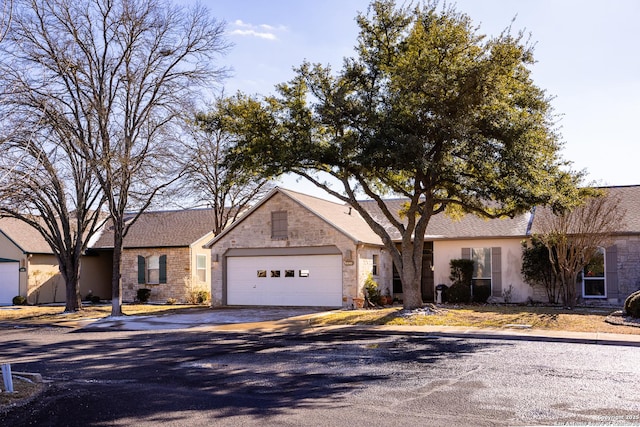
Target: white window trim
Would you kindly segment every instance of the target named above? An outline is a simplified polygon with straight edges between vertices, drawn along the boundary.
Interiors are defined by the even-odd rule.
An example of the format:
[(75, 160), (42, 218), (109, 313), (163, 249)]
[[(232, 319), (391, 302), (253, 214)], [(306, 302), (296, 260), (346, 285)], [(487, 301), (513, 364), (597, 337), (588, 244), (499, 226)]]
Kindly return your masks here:
[[(160, 257), (156, 255), (152, 255), (147, 257), (145, 261), (146, 263), (145, 268), (146, 270), (145, 275), (147, 284), (151, 284), (155, 285), (160, 284)], [(150, 271), (155, 269), (157, 272), (157, 280), (151, 280), (151, 276)], [(157, 264), (157, 268), (152, 268), (152, 259)]]
[(491, 247), (479, 247), (477, 248), (471, 248), (470, 251), (471, 260), (473, 260), (475, 264), (476, 260), (474, 258), (474, 251), (481, 250), (486, 251), (488, 248), (489, 260), (489, 264), (491, 268), (491, 272), (489, 276), (475, 277), (475, 265), (474, 267), (474, 271), (472, 275), (472, 280), (489, 280), (491, 294), (493, 291), (493, 256)]
[[(196, 254), (196, 276), (197, 280), (203, 282), (201, 283), (206, 283), (207, 279), (207, 260), (206, 255), (202, 254)], [(204, 280), (201, 280), (200, 275), (200, 271), (204, 271)], [(199, 266), (199, 260), (204, 260), (204, 266), (202, 267)]]
[(606, 249), (602, 247), (597, 248), (602, 251), (603, 255), (603, 271), (604, 273), (602, 279), (604, 283), (604, 295), (586, 295), (585, 290), (585, 279), (584, 268), (581, 273), (582, 277), (582, 298), (587, 299), (604, 299), (608, 298), (607, 279), (607, 275), (606, 258), (607, 254), (606, 253)]
[(376, 277), (378, 277), (380, 273), (380, 265), (379, 267), (380, 260), (379, 256), (377, 254), (373, 254), (372, 257), (372, 275)]

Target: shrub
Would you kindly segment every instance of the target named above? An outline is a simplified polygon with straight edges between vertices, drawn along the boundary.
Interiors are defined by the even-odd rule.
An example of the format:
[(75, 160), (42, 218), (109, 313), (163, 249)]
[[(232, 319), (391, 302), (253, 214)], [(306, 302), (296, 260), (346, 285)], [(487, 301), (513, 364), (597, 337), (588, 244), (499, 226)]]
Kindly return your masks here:
[(631, 301), (632, 297), (633, 297), (638, 294), (640, 294), (640, 290), (633, 292), (625, 299), (624, 306), (624, 311), (625, 313), (629, 313), (629, 305)]
[(193, 304), (202, 304), (210, 300), (210, 293), (203, 289), (192, 289), (189, 293), (187, 300), (188, 303)]
[(382, 296), (377, 282), (373, 278), (372, 272), (370, 273), (365, 281), (364, 286), (367, 296), (370, 302), (377, 305), (382, 305)]
[(446, 296), (447, 302), (454, 303), (469, 303), (471, 298), (471, 293), (470, 286), (459, 282), (454, 284), (447, 289)]
[(473, 275), (474, 261), (469, 259), (452, 259), (450, 262), (450, 279), (452, 284), (460, 283), (470, 287)]
[(137, 294), (136, 297), (139, 302), (144, 303), (148, 302), (149, 298), (150, 298), (151, 290), (146, 288), (141, 288), (137, 290)]
[(92, 304), (96, 304), (100, 303), (101, 298), (97, 295), (92, 295), (90, 298), (90, 300)]
[(27, 299), (23, 296), (18, 295), (18, 296), (13, 297), (12, 301), (13, 305), (26, 305), (27, 303)]
[(477, 286), (479, 285), (474, 285), (473, 288), (473, 301), (479, 303), (486, 303), (486, 302), (491, 295), (491, 287), (487, 285)]
[(177, 303), (177, 299), (173, 298), (168, 298), (166, 302), (169, 305), (173, 305)]
[(625, 310), (628, 315), (634, 318), (640, 318), (640, 290), (630, 295), (625, 301)]

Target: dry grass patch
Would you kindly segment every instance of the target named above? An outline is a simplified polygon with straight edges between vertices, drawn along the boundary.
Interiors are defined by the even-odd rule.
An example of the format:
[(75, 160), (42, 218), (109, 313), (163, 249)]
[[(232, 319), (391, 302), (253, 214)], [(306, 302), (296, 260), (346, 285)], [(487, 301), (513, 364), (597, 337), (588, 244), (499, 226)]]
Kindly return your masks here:
[(640, 334), (640, 328), (636, 327), (612, 325), (604, 321), (613, 310), (582, 308), (569, 310), (547, 307), (502, 306), (488, 305), (484, 306), (442, 306), (437, 314), (413, 314), (405, 312), (401, 307), (388, 308), (377, 310), (362, 310), (334, 312), (314, 319), (313, 324), (318, 326), (347, 324), (352, 325), (403, 325), (426, 326), (447, 326), (489, 328), (516, 328), (520, 326), (546, 330), (581, 332), (596, 332), (634, 334)]
[(0, 408), (4, 406), (16, 403), (29, 398), (41, 390), (43, 386), (41, 383), (37, 383), (16, 375), (12, 375), (14, 393), (8, 393), (4, 388), (0, 394)]
[[(64, 313), (64, 307), (60, 306), (20, 306), (0, 307), (0, 322), (4, 321), (21, 322), (36, 324), (54, 323), (60, 321), (68, 321), (88, 319), (94, 319), (106, 317), (111, 314), (111, 305), (93, 305), (89, 304), (84, 306), (81, 311), (72, 313)], [(175, 312), (184, 312), (185, 310), (200, 309), (206, 306), (192, 305), (166, 305), (144, 304), (126, 304), (122, 306), (122, 310), (125, 315), (134, 315), (165, 314)]]

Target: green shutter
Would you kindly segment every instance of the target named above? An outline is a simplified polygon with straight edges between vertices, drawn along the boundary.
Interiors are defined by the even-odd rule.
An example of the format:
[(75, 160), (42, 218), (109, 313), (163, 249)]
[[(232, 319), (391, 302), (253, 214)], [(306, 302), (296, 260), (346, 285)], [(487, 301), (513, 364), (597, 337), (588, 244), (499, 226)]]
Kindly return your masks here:
[(167, 257), (166, 255), (161, 255), (159, 258), (159, 282), (162, 284), (167, 283), (167, 273), (166, 269)]
[(137, 258), (138, 264), (138, 284), (145, 284), (146, 280), (146, 274), (145, 259), (144, 257), (139, 255)]

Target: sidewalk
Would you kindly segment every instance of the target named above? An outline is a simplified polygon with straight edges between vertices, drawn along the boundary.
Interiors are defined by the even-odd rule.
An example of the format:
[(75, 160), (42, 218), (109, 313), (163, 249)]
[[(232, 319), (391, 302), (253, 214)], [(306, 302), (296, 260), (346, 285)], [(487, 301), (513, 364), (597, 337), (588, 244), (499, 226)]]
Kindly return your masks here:
[(324, 326), (313, 326), (312, 319), (322, 314), (312, 310), (296, 309), (285, 309), (278, 311), (254, 309), (244, 311), (236, 310), (227, 312), (215, 311), (210, 313), (178, 314), (155, 316), (136, 316), (116, 318), (106, 318), (82, 322), (75, 326), (81, 331), (130, 331), (191, 329), (224, 332), (267, 333), (271, 332), (316, 333), (327, 331), (351, 330), (361, 332), (365, 331), (408, 334), (417, 333), (435, 337), (441, 337), (556, 342), (581, 343), (607, 345), (636, 346), (640, 347), (640, 335), (559, 331), (550, 331), (539, 329), (483, 328), (439, 326), (346, 325)]

